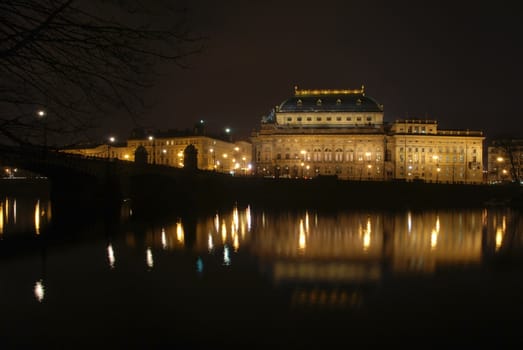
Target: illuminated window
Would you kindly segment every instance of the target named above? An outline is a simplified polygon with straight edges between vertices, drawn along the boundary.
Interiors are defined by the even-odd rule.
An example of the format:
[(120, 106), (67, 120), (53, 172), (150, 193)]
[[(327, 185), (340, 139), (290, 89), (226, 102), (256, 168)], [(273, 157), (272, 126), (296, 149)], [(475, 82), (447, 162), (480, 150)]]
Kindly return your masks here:
[(303, 100), (299, 99), (297, 101), (297, 106), (302, 106), (302, 101)]
[(341, 99), (337, 99), (336, 101), (336, 105), (341, 105)]
[(323, 105), (322, 104), (322, 100), (320, 99), (319, 99), (316, 101), (316, 105), (319, 106)]

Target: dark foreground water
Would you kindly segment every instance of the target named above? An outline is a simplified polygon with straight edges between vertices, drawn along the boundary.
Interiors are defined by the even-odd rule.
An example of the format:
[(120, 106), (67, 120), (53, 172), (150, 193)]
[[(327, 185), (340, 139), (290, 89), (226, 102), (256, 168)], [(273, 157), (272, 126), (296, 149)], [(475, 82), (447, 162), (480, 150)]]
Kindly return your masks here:
[(474, 348), (487, 344), (503, 349), (523, 344), (523, 227), (520, 213), (506, 208), (459, 210), (317, 212), (313, 210), (272, 212), (251, 207), (234, 207), (196, 216), (174, 214), (161, 220), (133, 220), (132, 211), (124, 206), (121, 218), (103, 219), (92, 217), (87, 212), (74, 224), (54, 224), (56, 216), (47, 198), (2, 196), (0, 204), (0, 348), (28, 347), (33, 348), (231, 348), (365, 348), (375, 345), (395, 345), (411, 348)]

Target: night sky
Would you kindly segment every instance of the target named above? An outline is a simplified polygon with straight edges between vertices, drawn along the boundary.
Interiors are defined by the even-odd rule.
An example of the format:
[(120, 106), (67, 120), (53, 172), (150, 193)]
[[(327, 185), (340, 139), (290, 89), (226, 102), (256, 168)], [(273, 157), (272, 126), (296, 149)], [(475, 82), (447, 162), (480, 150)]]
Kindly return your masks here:
[(359, 1), (236, 1), (192, 0), (188, 2), (192, 29), (208, 37), (204, 52), (190, 59), (191, 69), (163, 67), (164, 74), (147, 96), (147, 101), (155, 106), (144, 114), (143, 126), (161, 129), (175, 128), (179, 129), (190, 128), (197, 120), (204, 119), (210, 130), (220, 130), (226, 126), (231, 128), (237, 139), (247, 138), (253, 130), (259, 129), (261, 116), (293, 94), (294, 85), (307, 89), (343, 88), (352, 89), (364, 85), (367, 94), (383, 104), (386, 122), (404, 118), (425, 118), (438, 120), (440, 129), (466, 129), (483, 131), (488, 138), (508, 134), (523, 136), (520, 120), (522, 42), (519, 34), (522, 23), (516, 4), (502, 1), (491, 2)]

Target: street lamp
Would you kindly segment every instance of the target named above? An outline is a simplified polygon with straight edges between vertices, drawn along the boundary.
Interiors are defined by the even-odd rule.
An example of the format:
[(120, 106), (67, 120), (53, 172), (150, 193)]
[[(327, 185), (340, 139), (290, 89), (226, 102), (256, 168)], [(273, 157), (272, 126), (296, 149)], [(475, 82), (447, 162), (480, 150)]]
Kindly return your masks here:
[(152, 164), (156, 164), (155, 155), (155, 140), (153, 136), (149, 136), (148, 138), (152, 145), (152, 154), (151, 161), (152, 159)]
[(434, 162), (436, 163), (436, 182), (438, 182), (439, 174), (439, 173), (441, 169), (439, 167), (439, 156), (437, 155), (433, 155), (432, 157)]
[(107, 148), (107, 158), (109, 159), (111, 158), (110, 154), (111, 150), (111, 143), (112, 145), (115, 141), (116, 140), (115, 137), (111, 136), (108, 139), (109, 143), (108, 141)]
[(499, 183), (501, 181), (500, 170), (501, 163), (505, 162), (504, 161), (504, 158), (500, 156), (496, 158), (497, 166), (497, 179)]
[(41, 109), (40, 109), (35, 113), (37, 114), (37, 118), (42, 122), (43, 132), (43, 150), (44, 156), (46, 155), (47, 151), (47, 120), (46, 116), (47, 114), (45, 110)]

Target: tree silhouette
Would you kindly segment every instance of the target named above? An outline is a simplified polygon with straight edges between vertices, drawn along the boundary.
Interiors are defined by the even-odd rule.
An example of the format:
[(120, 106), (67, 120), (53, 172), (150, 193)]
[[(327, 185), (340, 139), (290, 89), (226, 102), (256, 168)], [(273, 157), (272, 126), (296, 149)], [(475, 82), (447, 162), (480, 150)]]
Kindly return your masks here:
[(187, 10), (174, 6), (172, 1), (110, 0), (3, 0), (0, 4), (0, 97), (0, 142), (15, 143), (42, 143), (42, 135), (73, 135), (95, 127), (114, 110), (123, 109), (133, 118), (137, 118), (143, 105), (142, 92), (152, 85), (161, 61), (169, 62), (181, 68), (187, 67), (187, 57), (202, 51), (203, 38), (189, 31)]

